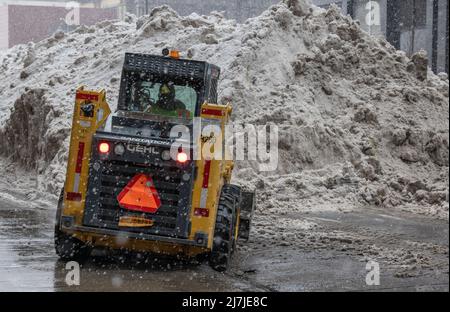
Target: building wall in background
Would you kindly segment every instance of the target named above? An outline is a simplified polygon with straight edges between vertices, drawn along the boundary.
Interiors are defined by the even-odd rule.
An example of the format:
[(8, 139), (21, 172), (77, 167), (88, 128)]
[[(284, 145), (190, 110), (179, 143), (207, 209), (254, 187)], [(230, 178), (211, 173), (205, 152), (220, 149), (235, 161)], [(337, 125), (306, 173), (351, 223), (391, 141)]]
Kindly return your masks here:
[(80, 8), (79, 23), (73, 24), (67, 22), (66, 18), (68, 14), (74, 8), (66, 7), (65, 3), (57, 2), (32, 2), (18, 1), (17, 4), (10, 4), (0, 5), (0, 49), (11, 47), (18, 44), (24, 44), (30, 42), (37, 42), (50, 36), (58, 30), (69, 31), (81, 25), (92, 25), (99, 21), (118, 18), (117, 8), (103, 8), (91, 6), (85, 1)]
[(379, 0), (375, 1), (367, 0), (313, 0), (314, 3), (322, 7), (326, 7), (333, 3), (341, 7), (344, 14), (348, 14), (360, 22), (362, 28), (370, 34), (378, 36), (385, 36), (390, 43), (396, 48), (404, 51), (410, 55), (422, 49), (428, 52), (430, 63), (430, 67), (436, 72), (448, 72), (448, 0)]
[(434, 57), (436, 58), (435, 71), (440, 72), (449, 72), (449, 8), (449, 4), (448, 0), (435, 0), (434, 7), (434, 15), (437, 20), (434, 24), (434, 36), (435, 40), (433, 44)]
[[(66, 31), (79, 25), (67, 25), (65, 18), (69, 11), (64, 7), (25, 6), (9, 5), (8, 8), (9, 21), (8, 25), (9, 39), (9, 47), (22, 43), (26, 43), (31, 41), (36, 42), (46, 38), (58, 30)], [(114, 19), (118, 17), (115, 9), (80, 8), (80, 24), (85, 25), (92, 25), (101, 20)]]
[(254, 17), (260, 14), (270, 6), (280, 2), (280, 0), (217, 0), (213, 1), (207, 0), (138, 0), (124, 0), (129, 11), (139, 16), (146, 14), (147, 9), (149, 11), (154, 7), (166, 4), (170, 6), (181, 15), (188, 15), (194, 12), (200, 15), (208, 14), (213, 11), (223, 11), (225, 16), (229, 18), (235, 19), (241, 22), (250, 17)]
[[(337, 4), (344, 14), (349, 14), (355, 19), (359, 20), (362, 28), (372, 35), (383, 36), (395, 47), (404, 51), (409, 55), (422, 49), (427, 50), (430, 60), (430, 65), (435, 72), (448, 71), (448, 0), (326, 0), (311, 0), (315, 4), (326, 9), (331, 4)], [(119, 18), (124, 16), (126, 11), (140, 16), (160, 5), (169, 5), (182, 15), (188, 15), (195, 12), (200, 15), (209, 13), (213, 11), (223, 11), (225, 16), (243, 22), (247, 18), (257, 16), (271, 5), (281, 0), (133, 0), (78, 0), (82, 7), (81, 24), (92, 24), (99, 20)], [(64, 17), (67, 13), (64, 0), (55, 0), (48, 2), (24, 0), (20, 1), (0, 0), (0, 14), (5, 15), (5, 7), (1, 3), (8, 3), (8, 17), (0, 19), (0, 49), (29, 41), (38, 41), (47, 37), (59, 29), (67, 31), (73, 28), (64, 23)], [(26, 5), (31, 3), (35, 4), (32, 6)]]
[(4, 6), (0, 5), (0, 50), (9, 48), (8, 47), (9, 38), (8, 27), (8, 10), (7, 6)]

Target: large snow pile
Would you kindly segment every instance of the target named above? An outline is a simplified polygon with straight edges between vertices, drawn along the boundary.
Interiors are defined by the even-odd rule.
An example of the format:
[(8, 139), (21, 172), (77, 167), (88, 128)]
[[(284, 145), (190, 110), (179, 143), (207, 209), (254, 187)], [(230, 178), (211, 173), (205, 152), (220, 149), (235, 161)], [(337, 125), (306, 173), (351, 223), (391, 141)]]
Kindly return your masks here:
[(277, 172), (259, 173), (251, 162), (238, 162), (235, 180), (257, 189), (259, 222), (292, 213), (316, 209), (349, 209), (366, 205), (380, 205), (448, 218), (449, 109), (448, 92), (448, 79), (445, 74), (437, 76), (423, 69), (424, 55), (419, 53), (412, 60), (393, 48), (386, 40), (369, 36), (351, 18), (342, 16), (336, 6), (324, 11), (302, 0), (287, 0), (271, 7), (260, 16), (239, 24), (216, 13), (209, 16), (192, 15), (182, 18), (169, 7), (158, 7), (148, 16), (138, 19), (128, 15), (125, 21), (106, 21), (91, 27), (81, 27), (69, 34), (59, 33), (37, 44), (21, 45), (8, 50), (0, 64), (0, 130), (1, 154), (41, 176), (40, 188), (57, 194), (63, 182), (75, 88), (82, 84), (95, 89), (106, 88), (111, 107), (116, 105), (122, 63), (125, 51), (159, 54), (165, 46), (189, 52), (196, 59), (208, 61), (221, 66), (220, 102), (233, 101), (235, 122), (259, 124), (274, 123), (280, 128), (280, 160)]

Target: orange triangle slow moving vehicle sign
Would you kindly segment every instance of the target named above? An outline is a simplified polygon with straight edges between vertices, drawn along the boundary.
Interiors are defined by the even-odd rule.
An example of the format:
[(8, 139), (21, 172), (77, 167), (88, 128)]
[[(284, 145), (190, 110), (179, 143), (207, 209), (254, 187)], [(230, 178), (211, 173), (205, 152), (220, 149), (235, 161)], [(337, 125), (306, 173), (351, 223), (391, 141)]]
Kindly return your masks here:
[(138, 174), (133, 177), (127, 185), (121, 192), (118, 196), (117, 199), (121, 207), (130, 210), (149, 213), (155, 213), (161, 205), (160, 197), (155, 187), (152, 179), (150, 176), (143, 174)]

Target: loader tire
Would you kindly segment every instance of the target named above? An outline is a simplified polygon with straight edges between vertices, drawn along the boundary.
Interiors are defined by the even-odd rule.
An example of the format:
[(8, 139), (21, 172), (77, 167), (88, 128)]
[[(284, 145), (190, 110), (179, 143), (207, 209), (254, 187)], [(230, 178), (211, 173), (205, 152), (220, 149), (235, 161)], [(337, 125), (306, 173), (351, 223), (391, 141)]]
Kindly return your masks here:
[(62, 190), (59, 198), (56, 216), (54, 235), (54, 239), (55, 249), (56, 253), (61, 260), (69, 261), (74, 260), (78, 261), (82, 261), (86, 260), (89, 256), (91, 252), (91, 248), (79, 240), (71, 236), (64, 233), (60, 230), (60, 222), (61, 216), (64, 197), (64, 190)]
[(236, 208), (237, 201), (233, 187), (229, 185), (225, 185), (222, 190), (219, 201), (216, 221), (215, 225), (214, 238), (209, 262), (211, 267), (216, 271), (223, 272), (227, 270), (230, 262), (233, 250), (233, 245), (235, 241), (234, 236), (236, 228), (236, 219), (237, 206)]
[(229, 192), (234, 196), (235, 200), (234, 208), (233, 221), (234, 231), (233, 229), (232, 249), (232, 253), (235, 251), (238, 238), (239, 224), (238, 220), (240, 216), (241, 210), (242, 194), (242, 190), (240, 186), (230, 184), (225, 186), (227, 189), (227, 193), (229, 189)]
[(90, 256), (91, 252), (91, 247), (79, 240), (58, 230), (55, 233), (55, 249), (56, 253), (61, 260), (70, 261), (74, 260), (75, 261), (79, 261), (81, 262), (86, 260)]
[(58, 229), (59, 231), (60, 226), (62, 210), (63, 206), (64, 198), (64, 188), (62, 188), (60, 194), (57, 206), (55, 221), (55, 234)]

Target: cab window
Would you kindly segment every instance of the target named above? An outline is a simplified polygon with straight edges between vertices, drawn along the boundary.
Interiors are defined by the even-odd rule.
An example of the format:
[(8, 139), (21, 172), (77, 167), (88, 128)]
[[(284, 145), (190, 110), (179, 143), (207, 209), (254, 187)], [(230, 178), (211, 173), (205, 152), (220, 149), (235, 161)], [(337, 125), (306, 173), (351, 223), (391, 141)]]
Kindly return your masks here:
[(170, 117), (175, 117), (187, 119), (193, 118), (195, 113), (198, 96), (197, 92), (191, 85), (181, 85), (171, 81), (155, 81), (144, 79), (144, 76), (137, 80), (135, 75), (132, 79), (128, 79), (126, 102), (126, 110), (130, 111), (147, 113), (147, 114)]

